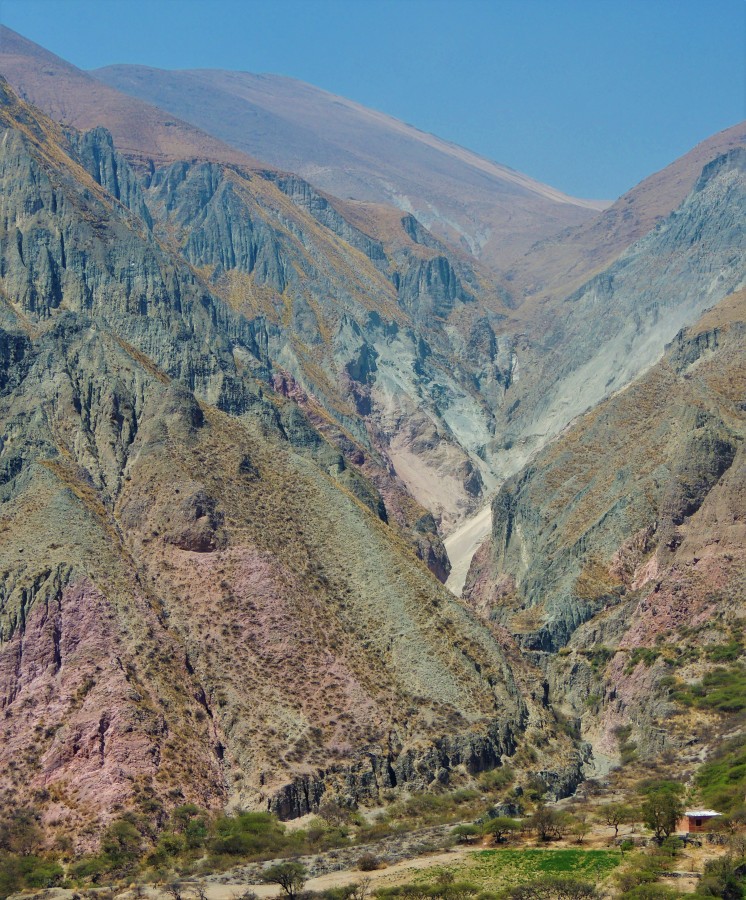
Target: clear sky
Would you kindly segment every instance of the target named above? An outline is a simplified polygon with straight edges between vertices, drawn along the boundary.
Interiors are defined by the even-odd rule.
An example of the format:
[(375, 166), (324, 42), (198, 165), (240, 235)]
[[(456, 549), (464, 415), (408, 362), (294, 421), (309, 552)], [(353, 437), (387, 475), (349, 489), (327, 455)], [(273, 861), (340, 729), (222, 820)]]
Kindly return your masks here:
[(127, 62), (166, 68), (211, 67), (290, 75), (390, 114), (578, 196), (612, 199), (715, 132), (746, 118), (746, 0), (0, 0), (1, 22), (84, 69)]

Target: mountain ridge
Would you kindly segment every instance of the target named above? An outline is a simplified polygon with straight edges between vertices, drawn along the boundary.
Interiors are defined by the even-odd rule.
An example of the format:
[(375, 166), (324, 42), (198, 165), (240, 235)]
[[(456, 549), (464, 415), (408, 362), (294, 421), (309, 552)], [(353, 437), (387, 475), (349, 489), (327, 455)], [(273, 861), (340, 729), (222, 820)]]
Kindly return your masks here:
[(134, 100), (112, 90), (78, 68), (0, 23), (0, 68), (22, 97), (50, 112), (51, 117), (84, 131), (102, 124), (111, 132), (119, 149), (135, 155), (149, 156), (162, 161), (189, 156), (226, 161), (251, 166), (265, 165), (186, 123), (165, 114), (151, 105)]
[[(458, 783), (516, 753), (527, 735), (550, 732), (557, 750), (556, 791), (568, 792), (580, 777), (581, 762), (536, 695), (533, 669), (521, 663), (514, 644), (486, 628), (438, 582), (393, 521), (386, 521), (376, 489), (313, 426), (291, 396), (275, 390), (266, 325), (235, 313), (172, 242), (157, 240), (161, 209), (153, 202), (151, 224), (135, 214), (148, 190), (131, 189), (126, 206), (105, 187), (137, 182), (105, 132), (67, 133), (0, 84), (0, 173), (3, 220), (13, 224), (1, 237), (0, 522), (0, 732), (0, 798), (9, 808), (34, 802), (51, 834), (72, 834), (80, 851), (121, 810), (134, 810), (157, 829), (165, 811), (185, 801), (212, 808), (246, 804), (292, 817), (314, 810), (325, 796), (347, 804), (379, 802), (381, 790), (426, 790), (433, 784)], [(150, 188), (168, 185), (172, 212), (202, 195), (180, 191), (190, 171), (166, 166)], [(260, 184), (289, 216), (294, 206), (273, 184)], [(193, 174), (220, 187), (219, 174), (202, 162)]]
[[(274, 91), (267, 97), (268, 77), (196, 69), (173, 73), (155, 70), (107, 68), (93, 73), (113, 85), (197, 121), (210, 132), (280, 168), (297, 172), (317, 187), (338, 197), (393, 204), (414, 215), (427, 227), (454, 244), (463, 246), (488, 265), (500, 267), (513, 246), (526, 248), (537, 238), (594, 215), (598, 206), (592, 201), (579, 201), (518, 173), (381, 113), (301, 82), (283, 77), (271, 81)], [(521, 196), (520, 206), (512, 200)]]

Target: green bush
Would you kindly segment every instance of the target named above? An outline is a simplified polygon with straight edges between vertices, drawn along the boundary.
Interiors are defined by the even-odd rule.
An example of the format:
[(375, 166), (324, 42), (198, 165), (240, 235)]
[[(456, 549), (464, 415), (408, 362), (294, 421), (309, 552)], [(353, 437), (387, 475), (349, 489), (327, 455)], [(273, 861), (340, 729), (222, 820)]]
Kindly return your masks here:
[(512, 767), (508, 766), (503, 766), (481, 773), (478, 780), (479, 785), (482, 790), (488, 792), (498, 792), (506, 789), (511, 786), (515, 779), (515, 773)]
[(743, 802), (743, 798), (746, 794), (746, 735), (742, 735), (724, 744), (712, 758), (699, 769), (695, 780), (704, 803), (722, 813), (729, 814), (735, 811)]
[(25, 856), (20, 859), (20, 870), (25, 886), (32, 889), (39, 889), (50, 888), (58, 885), (63, 881), (64, 875), (62, 867), (55, 861), (36, 856)]
[(0, 900), (4, 900), (10, 895), (24, 889), (37, 890), (45, 889), (57, 886), (64, 880), (63, 868), (55, 861), (34, 855), (20, 855), (0, 851)]
[(746, 709), (746, 671), (742, 666), (736, 665), (728, 668), (718, 667), (705, 674), (700, 683), (688, 684), (676, 681), (672, 695), (673, 699), (685, 705), (726, 713), (737, 713)]

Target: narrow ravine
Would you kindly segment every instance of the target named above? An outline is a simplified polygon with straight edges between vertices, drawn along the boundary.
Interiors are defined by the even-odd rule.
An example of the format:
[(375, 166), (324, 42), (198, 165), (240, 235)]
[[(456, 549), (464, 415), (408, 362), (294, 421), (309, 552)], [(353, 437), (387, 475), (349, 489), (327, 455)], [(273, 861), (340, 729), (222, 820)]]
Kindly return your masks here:
[(446, 587), (457, 596), (461, 595), (472, 558), (477, 549), (490, 533), (492, 521), (490, 501), (472, 516), (464, 521), (460, 526), (443, 540), (452, 566)]

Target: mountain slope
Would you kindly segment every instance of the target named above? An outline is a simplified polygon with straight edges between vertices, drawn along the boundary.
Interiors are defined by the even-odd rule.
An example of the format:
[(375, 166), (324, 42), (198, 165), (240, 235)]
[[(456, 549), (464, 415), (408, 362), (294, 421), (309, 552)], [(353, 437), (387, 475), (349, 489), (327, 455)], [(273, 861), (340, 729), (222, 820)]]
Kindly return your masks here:
[(609, 266), (622, 252), (661, 222), (682, 202), (694, 186), (703, 168), (717, 157), (737, 148), (746, 148), (746, 122), (742, 122), (707, 139), (660, 171), (650, 176), (625, 194), (596, 218), (576, 228), (536, 244), (521, 260), (516, 260), (507, 276), (507, 286), (516, 299), (525, 298), (530, 307), (544, 308), (549, 300), (560, 301), (592, 276)]
[[(641, 755), (650, 756), (688, 742), (706, 726), (712, 739), (718, 717), (704, 704), (686, 716), (669, 695), (674, 674), (688, 683), (699, 681), (717, 659), (743, 661), (744, 649), (740, 623), (746, 610), (746, 533), (743, 516), (746, 498), (745, 418), (743, 404), (746, 388), (746, 293), (742, 290), (724, 299), (689, 329), (679, 333), (659, 363), (637, 381), (581, 418), (504, 486), (493, 503), (492, 535), (474, 558), (464, 596), (487, 619), (503, 622), (548, 674), (552, 699), (583, 724), (583, 734), (603, 754), (619, 757), (615, 729), (626, 726)], [(728, 644), (732, 650), (720, 657), (716, 648)]]
[[(189, 144), (170, 146), (169, 153), (181, 153), (180, 161), (166, 160), (147, 132), (140, 143), (138, 110), (116, 100), (111, 114), (108, 100), (97, 117), (126, 133), (127, 156), (141, 173), (142, 202), (153, 206), (154, 229), (161, 239), (175, 242), (189, 262), (210, 278), (212, 289), (244, 317), (266, 319), (269, 348), (286, 391), (289, 377), (320, 417), (333, 422), (342, 442), (358, 444), (350, 452), (377, 457), (379, 469), (396, 472), (416, 500), (428, 507), (445, 529), (470, 512), (497, 476), (483, 449), (494, 435), (494, 408), (504, 390), (506, 350), (495, 337), (495, 327), (506, 315), (503, 295), (470, 255), (446, 247), (410, 215), (341, 203), (318, 192), (300, 178), (267, 168), (193, 158), (200, 148)], [(52, 114), (88, 124), (97, 120), (89, 76), (11, 34), (5, 40), (0, 66), (28, 93), (38, 97)], [(39, 81), (40, 59), (65, 89), (66, 109), (60, 109), (56, 94)], [(117, 168), (112, 149), (90, 149), (92, 173), (100, 152)], [(444, 553), (436, 553), (435, 566), (445, 576), (448, 568)], [(107, 184), (117, 198), (121, 187)], [(95, 172), (96, 179), (112, 174)]]
[[(213, 291), (206, 276), (184, 260), (174, 242), (153, 234), (160, 220), (134, 214), (145, 203), (134, 176), (102, 130), (70, 136), (3, 86), (0, 108), (0, 495), (0, 709), (0, 787), (4, 806), (35, 802), (49, 827), (73, 834), (81, 846), (117, 811), (135, 808), (157, 827), (165, 810), (189, 799), (212, 808), (232, 804), (268, 808), (290, 817), (315, 808), (322, 796), (376, 802), (382, 789), (423, 788), (494, 766), (537, 729), (553, 733), (552, 715), (534, 695), (535, 674), (506, 635), (493, 635), (444, 589), (414, 554), (406, 533), (383, 521), (384, 507), (374, 485), (315, 430), (295, 401), (274, 390), (267, 327), (260, 319), (250, 322)], [(558, 791), (579, 779), (580, 756), (568, 763), (568, 740), (558, 737)], [(265, 197), (282, 204), (284, 195), (268, 180)], [(218, 176), (205, 164), (198, 164), (200, 177)]]
[(133, 66), (111, 66), (92, 73), (109, 86), (152, 103), (195, 124), (237, 148), (300, 175), (320, 189), (339, 197), (390, 204), (411, 213), (433, 232), (462, 247), (493, 268), (502, 268), (536, 241), (591, 218), (604, 204), (571, 198), (520, 173), (487, 160), (463, 148), (420, 131), (393, 118), (298, 81), (278, 76), (206, 70), (172, 72)]
[(154, 107), (112, 89), (48, 51), (0, 24), (0, 71), (21, 97), (45, 110), (52, 119), (82, 130), (103, 126), (111, 132), (119, 149), (130, 155), (140, 155), (161, 163), (183, 158), (201, 158), (252, 166), (256, 161), (197, 128)]
[(607, 269), (557, 305), (557, 315), (548, 312), (528, 329), (515, 367), (518, 375), (506, 392), (504, 405), (510, 404), (503, 439), (511, 442), (509, 457), (514, 465), (523, 456), (524, 463), (533, 451), (558, 434), (571, 420), (632, 380), (657, 360), (667, 342), (684, 326), (694, 321), (705, 309), (745, 284), (743, 261), (746, 250), (746, 229), (742, 212), (746, 199), (746, 149), (737, 148), (707, 164), (687, 199), (650, 233), (634, 244)]

